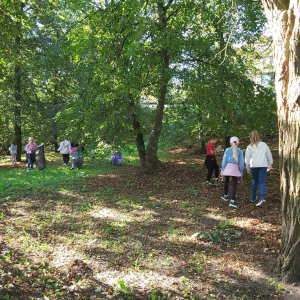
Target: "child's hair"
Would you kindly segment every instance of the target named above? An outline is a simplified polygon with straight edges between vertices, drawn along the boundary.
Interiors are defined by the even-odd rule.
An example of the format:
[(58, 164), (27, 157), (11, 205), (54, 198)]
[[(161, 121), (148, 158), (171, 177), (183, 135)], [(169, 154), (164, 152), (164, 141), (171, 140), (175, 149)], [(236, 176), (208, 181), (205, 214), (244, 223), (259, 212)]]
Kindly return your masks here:
[(66, 137), (64, 137), (64, 140), (68, 140), (68, 138)]
[(214, 140), (218, 139), (218, 136), (214, 134), (213, 134), (209, 136), (209, 140)]
[(234, 159), (236, 162), (237, 164), (238, 162), (238, 157), (237, 150), (237, 146), (235, 142), (232, 143), (233, 151), (233, 155)]
[(32, 142), (33, 144), (34, 138), (33, 137), (29, 137), (28, 141), (29, 139), (29, 142)]
[(11, 143), (14, 145), (16, 145), (16, 140), (14, 138)]
[(256, 146), (258, 146), (258, 142), (260, 141), (260, 137), (257, 131), (252, 131), (249, 136), (250, 138), (250, 144), (252, 147), (255, 143)]

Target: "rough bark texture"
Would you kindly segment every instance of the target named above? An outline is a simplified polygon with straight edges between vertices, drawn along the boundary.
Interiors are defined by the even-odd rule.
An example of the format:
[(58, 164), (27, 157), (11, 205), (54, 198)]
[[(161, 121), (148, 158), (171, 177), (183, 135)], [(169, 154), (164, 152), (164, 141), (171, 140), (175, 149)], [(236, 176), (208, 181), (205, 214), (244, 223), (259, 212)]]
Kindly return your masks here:
[(139, 121), (135, 112), (133, 112), (133, 118), (132, 122), (135, 134), (136, 143), (137, 149), (142, 167), (145, 167), (146, 165), (146, 152), (145, 148), (144, 137), (141, 131), (141, 126)]
[(58, 136), (58, 127), (55, 117), (57, 115), (58, 111), (58, 95), (59, 89), (58, 76), (58, 72), (55, 73), (57, 74), (56, 76), (54, 89), (53, 106), (53, 115), (52, 119), (53, 125), (53, 143), (55, 148), (55, 152), (57, 152), (58, 147), (59, 149)]
[[(170, 79), (170, 75), (168, 74), (170, 61), (168, 49), (165, 48), (160, 51), (161, 61), (161, 67), (160, 86), (158, 98), (158, 102), (155, 115), (154, 127), (153, 128), (149, 140), (146, 151), (147, 163), (150, 168), (154, 168), (158, 165), (161, 165), (157, 155), (159, 139), (161, 134), (163, 117), (165, 103), (167, 91), (168, 83)], [(160, 24), (160, 31), (163, 36), (167, 27), (167, 23), (166, 14), (168, 7), (164, 7), (162, 3), (158, 1), (158, 9)]]
[[(14, 119), (14, 127), (15, 137), (17, 145), (17, 161), (21, 161), (22, 143), (22, 138), (21, 117), (21, 104), (22, 100), (21, 91), (21, 69), (20, 65), (16, 64), (15, 69), (15, 98)], [(19, 21), (18, 20), (17, 25), (19, 32), (15, 39), (16, 50), (16, 54), (20, 57), (21, 39), (21, 22)], [(20, 2), (20, 16), (23, 12), (23, 11), (25, 4), (22, 2)]]
[(282, 249), (279, 261), (279, 267), (284, 281), (289, 282), (300, 281), (300, 201), (299, 197), (300, 185), (300, 23), (300, 0), (272, 0), (262, 0), (268, 18), (271, 24), (273, 30), (274, 64), (276, 77), (275, 82), (278, 109), (279, 129), (279, 145), (281, 180), (281, 193), (283, 214), (282, 235)]

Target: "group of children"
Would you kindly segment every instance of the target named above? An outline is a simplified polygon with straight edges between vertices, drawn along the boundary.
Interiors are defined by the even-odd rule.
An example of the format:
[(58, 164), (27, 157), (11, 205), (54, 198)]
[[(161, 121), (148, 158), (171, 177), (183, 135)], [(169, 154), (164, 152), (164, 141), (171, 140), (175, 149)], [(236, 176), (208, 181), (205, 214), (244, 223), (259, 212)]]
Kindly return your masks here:
[[(82, 168), (83, 162), (83, 146), (79, 150), (79, 145), (77, 141), (69, 142), (66, 136), (57, 150), (62, 154), (63, 158), (63, 164), (66, 168), (70, 158), (70, 154), (72, 158), (72, 165), (71, 170), (78, 168)], [(35, 151), (39, 146), (34, 141), (33, 137), (29, 137), (29, 143), (25, 146), (26, 155), (26, 159), (28, 163), (27, 168), (27, 173), (29, 170), (33, 171), (33, 164), (35, 160), (33, 156)], [(121, 153), (118, 149), (117, 151), (112, 151), (110, 163), (114, 165), (118, 166), (122, 165), (123, 157)], [(11, 155), (12, 167), (15, 167), (17, 163), (16, 157), (17, 153), (17, 147), (16, 142), (17, 141), (13, 140), (9, 148)]]
[[(230, 143), (231, 147), (226, 149), (223, 156), (221, 167), (221, 175), (224, 182), (224, 193), (221, 198), (226, 202), (230, 200), (229, 206), (235, 208), (239, 207), (236, 201), (237, 186), (238, 182), (242, 182), (242, 177), (245, 164), (247, 172), (252, 175), (253, 179), (251, 191), (251, 202), (257, 202), (256, 206), (261, 206), (265, 201), (266, 185), (265, 183), (267, 171), (272, 168), (273, 161), (271, 152), (269, 148), (265, 143), (261, 141), (257, 131), (250, 132), (250, 143), (247, 147), (244, 160), (243, 151), (238, 147), (239, 143), (239, 139), (235, 136), (230, 138)], [(70, 143), (66, 136), (58, 148), (63, 157), (63, 163), (66, 168), (69, 161), (71, 153), (72, 159), (72, 169), (81, 168), (83, 164), (82, 146), (79, 150), (79, 144), (75, 141)], [(214, 145), (217, 141), (218, 137), (216, 135), (212, 135), (207, 146), (207, 154), (205, 164), (208, 170), (207, 175), (207, 184), (211, 185), (215, 185), (211, 180), (214, 171), (215, 173), (215, 182), (220, 181), (219, 174), (220, 173), (218, 164), (216, 160), (216, 152), (223, 150), (220, 145), (215, 148)], [(38, 146), (34, 141), (33, 137), (29, 137), (29, 142), (25, 147), (27, 162), (28, 160), (27, 171), (33, 171), (34, 154), (37, 149), (43, 145)], [(112, 151), (111, 160), (111, 164), (118, 166), (122, 164), (123, 157), (120, 151)], [(17, 145), (14, 139), (9, 149), (11, 153), (12, 165), (14, 168), (16, 165)], [(231, 197), (229, 198), (228, 192), (229, 178), (232, 177), (232, 186)], [(260, 188), (260, 197), (256, 196), (258, 185)]]
[(79, 149), (79, 145), (77, 141), (73, 141), (72, 143), (69, 142), (67, 137), (64, 138), (64, 139), (57, 150), (58, 152), (59, 150), (63, 157), (63, 164), (66, 168), (70, 158), (70, 154), (72, 158), (72, 161), (71, 159), (72, 165), (71, 170), (75, 169), (76, 168), (82, 168), (83, 164), (83, 156), (82, 151), (83, 153), (83, 148)]
[[(272, 167), (273, 161), (271, 152), (266, 143), (262, 142), (257, 131), (250, 132), (250, 143), (247, 147), (244, 160), (243, 151), (238, 147), (239, 143), (239, 139), (236, 137), (230, 137), (230, 143), (231, 147), (226, 149), (223, 156), (221, 167), (221, 175), (224, 182), (224, 193), (221, 198), (226, 202), (230, 200), (229, 207), (238, 208), (236, 200), (237, 186), (238, 182), (243, 182), (242, 177), (245, 164), (248, 174), (252, 174), (253, 179), (251, 191), (251, 202), (253, 203), (257, 202), (256, 206), (262, 206), (265, 202), (266, 185), (265, 182), (267, 173)], [(212, 135), (207, 146), (207, 154), (205, 164), (208, 170), (207, 175), (207, 184), (214, 185), (211, 179), (214, 170), (215, 172), (215, 182), (220, 181), (219, 174), (219, 167), (216, 160), (216, 152), (221, 151), (222, 150), (220, 145), (214, 148), (214, 145), (217, 141), (217, 135)], [(232, 177), (232, 185), (231, 198), (229, 198), (228, 192), (229, 178)], [(260, 197), (256, 197), (258, 185), (260, 188)]]

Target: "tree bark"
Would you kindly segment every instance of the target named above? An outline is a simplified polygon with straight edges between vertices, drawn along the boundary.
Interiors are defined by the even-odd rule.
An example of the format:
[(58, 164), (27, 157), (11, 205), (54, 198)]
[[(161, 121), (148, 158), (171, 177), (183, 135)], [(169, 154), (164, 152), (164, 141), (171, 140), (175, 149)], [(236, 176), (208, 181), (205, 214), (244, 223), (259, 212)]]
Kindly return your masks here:
[(58, 112), (58, 95), (59, 87), (58, 76), (58, 72), (57, 70), (56, 74), (54, 90), (53, 105), (53, 115), (52, 119), (53, 127), (53, 143), (55, 148), (55, 152), (57, 152), (58, 147), (59, 149), (58, 136), (58, 126), (56, 121), (55, 118)]
[[(15, 79), (14, 77), (15, 85), (15, 96), (14, 119), (14, 126), (15, 138), (17, 146), (17, 161), (21, 162), (22, 144), (22, 139), (21, 116), (21, 104), (22, 100), (21, 87), (21, 67), (18, 62), (15, 66)], [(22, 26), (20, 21), (17, 21), (18, 34), (15, 39), (16, 51), (17, 56), (20, 57), (21, 41), (21, 34)], [(20, 7), (19, 20), (22, 13), (23, 15), (23, 11), (25, 4), (22, 2), (20, 2)]]
[[(155, 168), (156, 166), (161, 164), (159, 160), (157, 155), (158, 147), (159, 140), (162, 128), (162, 123), (165, 103), (168, 85), (170, 78), (169, 71), (169, 67), (170, 61), (169, 52), (167, 48), (163, 48), (160, 52), (161, 60), (161, 74), (159, 82), (160, 87), (159, 89), (158, 102), (156, 110), (155, 117), (154, 126), (151, 132), (149, 140), (146, 151), (147, 163), (150, 168)], [(167, 28), (167, 24), (166, 13), (168, 7), (164, 7), (162, 3), (158, 1), (158, 11), (160, 23), (160, 31), (163, 36)]]
[(146, 167), (147, 163), (146, 155), (146, 151), (145, 146), (143, 133), (142, 133), (140, 121), (139, 122), (138, 116), (134, 107), (135, 105), (133, 101), (129, 104), (131, 104), (132, 111), (132, 123), (135, 135), (136, 144), (138, 153), (142, 167)]
[(279, 128), (279, 153), (280, 157), (281, 193), (283, 218), (282, 231), (282, 245), (281, 254), (279, 258), (279, 266), (283, 280), (286, 282), (293, 282), (300, 281), (300, 174), (300, 65), (300, 0), (262, 0), (267, 16), (271, 24), (273, 31), (273, 41), (275, 76), (275, 81)]

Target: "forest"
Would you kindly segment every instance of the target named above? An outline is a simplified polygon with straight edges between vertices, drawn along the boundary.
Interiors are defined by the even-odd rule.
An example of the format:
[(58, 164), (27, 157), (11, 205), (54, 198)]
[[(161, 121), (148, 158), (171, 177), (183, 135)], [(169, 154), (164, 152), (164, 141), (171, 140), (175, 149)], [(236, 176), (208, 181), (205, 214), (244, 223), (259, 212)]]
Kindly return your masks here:
[[(300, 212), (299, 207), (300, 175), (300, 4), (297, 0), (22, 0), (2, 0), (0, 4), (0, 178), (0, 263), (3, 268), (0, 272), (0, 299), (272, 299), (279, 298), (291, 300), (300, 298)], [(230, 147), (230, 137), (238, 135), (242, 151), (250, 142), (248, 135), (256, 129), (272, 151), (274, 165), (267, 177), (267, 206), (257, 210), (250, 202), (252, 176), (244, 173), (244, 186), (238, 186), (239, 209), (234, 211), (221, 203), (223, 182), (211, 187), (205, 185), (206, 171), (204, 163), (209, 136), (216, 135), (223, 149)], [(72, 170), (63, 166), (58, 149), (65, 136), (85, 147), (83, 169)], [(47, 168), (43, 171), (26, 172), (25, 149), (29, 137), (45, 145)], [(120, 168), (109, 164), (110, 153), (116, 150), (123, 153), (124, 161)], [(11, 168), (9, 149), (13, 139), (17, 146), (17, 168)], [(216, 158), (221, 164), (223, 152)]]

